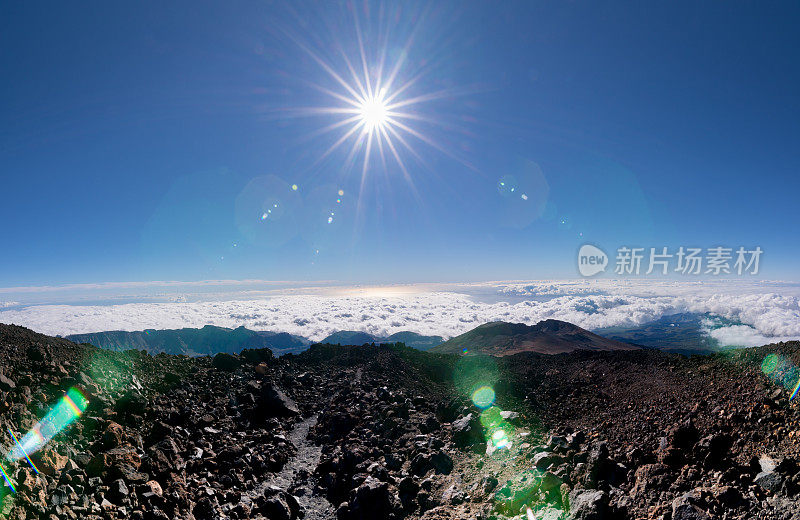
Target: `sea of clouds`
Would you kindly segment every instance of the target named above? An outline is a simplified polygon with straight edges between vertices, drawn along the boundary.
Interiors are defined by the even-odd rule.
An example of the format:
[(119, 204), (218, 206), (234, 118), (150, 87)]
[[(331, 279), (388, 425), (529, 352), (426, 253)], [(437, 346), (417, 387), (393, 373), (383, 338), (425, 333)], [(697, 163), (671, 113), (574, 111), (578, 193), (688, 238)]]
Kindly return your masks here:
[(146, 302), (103, 305), (37, 305), (0, 309), (0, 322), (18, 324), (46, 334), (62, 335), (110, 330), (130, 330), (199, 327), (209, 324), (228, 327), (244, 326), (256, 330), (283, 331), (319, 340), (337, 330), (358, 330), (381, 336), (405, 330), (448, 338), (465, 332), (483, 323), (498, 320), (531, 324), (550, 318), (568, 321), (588, 329), (612, 326), (636, 326), (673, 314), (685, 312), (711, 313), (742, 324), (707, 330), (710, 335), (729, 345), (753, 346), (776, 341), (800, 338), (800, 284), (785, 282), (708, 281), (700, 282), (589, 280), (571, 281), (497, 282), (451, 286), (427, 285), (394, 287), (384, 292), (379, 288), (362, 292), (303, 289), (304, 294), (283, 294), (253, 299), (234, 299), (223, 301), (200, 301)]

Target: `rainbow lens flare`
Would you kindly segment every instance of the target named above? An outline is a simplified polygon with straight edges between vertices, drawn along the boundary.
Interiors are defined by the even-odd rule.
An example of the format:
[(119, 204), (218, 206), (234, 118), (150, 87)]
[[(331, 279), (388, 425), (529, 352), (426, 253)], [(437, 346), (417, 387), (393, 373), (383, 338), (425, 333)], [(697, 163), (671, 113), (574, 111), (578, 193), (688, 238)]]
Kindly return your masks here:
[(476, 407), (482, 409), (486, 409), (492, 406), (495, 400), (495, 391), (489, 386), (481, 386), (472, 393), (472, 400)]
[(513, 444), (512, 439), (516, 428), (503, 419), (501, 410), (497, 406), (492, 406), (481, 412), (480, 421), (485, 431), (487, 446), (487, 455), (490, 455), (500, 450), (507, 450), (511, 448)]
[(772, 382), (780, 385), (788, 390), (793, 389), (790, 400), (795, 398), (800, 390), (800, 369), (793, 365), (791, 361), (783, 356), (775, 354), (769, 354), (763, 359), (761, 367), (762, 371)]
[(6, 483), (13, 493), (17, 493), (11, 481), (9, 476), (6, 471), (4, 467), (0, 464), (0, 473), (2, 473), (2, 475)]
[(798, 393), (798, 390), (800, 390), (800, 381), (799, 379), (790, 397), (790, 400), (793, 400)]
[(29, 464), (35, 472), (35, 473), (39, 474), (40, 473), (38, 469), (30, 458), (28, 454), (24, 449), (16, 436), (9, 427), (8, 431), (14, 441), (16, 447), (18, 447), (23, 453)]
[(493, 433), (491, 437), (491, 441), (496, 449), (511, 448), (511, 442), (508, 437), (504, 429), (498, 429)]
[(88, 405), (88, 400), (80, 390), (74, 387), (69, 389), (60, 401), (49, 411), (47, 415), (26, 434), (21, 440), (16, 442), (5, 458), (10, 461), (16, 461), (24, 457), (30, 461), (29, 455), (38, 451), (43, 447), (54, 437), (81, 416)]

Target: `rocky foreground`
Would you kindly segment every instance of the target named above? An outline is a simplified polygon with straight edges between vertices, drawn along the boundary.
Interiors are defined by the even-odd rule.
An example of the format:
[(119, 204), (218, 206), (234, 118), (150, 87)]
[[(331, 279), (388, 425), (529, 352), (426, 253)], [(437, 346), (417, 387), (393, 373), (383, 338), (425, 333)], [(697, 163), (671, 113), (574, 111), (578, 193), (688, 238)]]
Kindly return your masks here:
[[(764, 375), (765, 359), (781, 359), (782, 374), (800, 377), (800, 343), (787, 343), (721, 355), (688, 358), (656, 352), (577, 352), (552, 356), (525, 353), (503, 358), (427, 354), (399, 345), (352, 347), (317, 345), (300, 355), (276, 358), (266, 349), (198, 358), (139, 352), (111, 352), (40, 335), (19, 327), (0, 325), (0, 417), (3, 427), (24, 435), (70, 387), (80, 387), (90, 400), (82, 417), (31, 458), (40, 474), (25, 462), (3, 462), (17, 492), (4, 488), (2, 518), (267, 519), (277, 520), (488, 519), (787, 519), (800, 517), (800, 409), (783, 383)], [(2, 445), (7, 452), (13, 444), (10, 436)]]

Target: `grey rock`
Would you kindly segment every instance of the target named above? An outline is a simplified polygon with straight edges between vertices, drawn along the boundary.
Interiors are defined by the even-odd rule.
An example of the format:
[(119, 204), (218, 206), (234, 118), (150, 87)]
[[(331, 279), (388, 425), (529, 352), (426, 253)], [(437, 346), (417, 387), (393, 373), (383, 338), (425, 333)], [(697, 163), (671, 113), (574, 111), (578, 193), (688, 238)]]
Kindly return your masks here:
[(775, 493), (779, 492), (783, 486), (784, 480), (783, 476), (776, 471), (779, 462), (767, 456), (763, 456), (759, 459), (759, 463), (761, 470), (756, 476), (754, 480), (756, 484), (767, 490), (771, 491)]
[(378, 518), (387, 518), (396, 511), (400, 509), (400, 504), (398, 499), (394, 493), (395, 489), (387, 483), (381, 482), (370, 476), (359, 487), (352, 491), (349, 503), (349, 514), (348, 518), (355, 520), (370, 520)]
[(16, 388), (16, 385), (14, 381), (4, 375), (4, 374), (0, 373), (0, 388), (4, 391), (9, 391)]
[(689, 492), (678, 497), (673, 501), (672, 508), (672, 520), (710, 520), (710, 516), (702, 509), (697, 504), (697, 494), (693, 492)]
[(474, 444), (483, 440), (482, 429), (479, 418), (471, 412), (460, 419), (457, 420), (452, 423), (453, 437), (457, 446), (462, 447)]
[(259, 407), (262, 414), (267, 417), (284, 417), (295, 416), (299, 414), (299, 410), (295, 402), (283, 392), (273, 384), (267, 384), (263, 386), (260, 398)]
[(109, 491), (109, 497), (114, 500), (118, 503), (124, 498), (128, 496), (130, 492), (124, 480), (123, 479), (119, 479), (111, 483)]
[(533, 459), (534, 464), (537, 469), (545, 469), (549, 467), (556, 460), (556, 456), (549, 452), (542, 452), (536, 454)]
[(592, 490), (576, 489), (571, 492), (569, 497), (570, 509), (568, 520), (602, 520), (608, 518), (608, 509), (609, 497), (606, 492), (599, 490)]

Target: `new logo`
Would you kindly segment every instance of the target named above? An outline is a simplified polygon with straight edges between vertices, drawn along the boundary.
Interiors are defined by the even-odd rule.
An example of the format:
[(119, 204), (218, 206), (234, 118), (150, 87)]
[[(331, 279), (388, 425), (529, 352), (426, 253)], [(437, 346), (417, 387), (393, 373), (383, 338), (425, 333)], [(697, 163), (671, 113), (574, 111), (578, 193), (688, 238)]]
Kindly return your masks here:
[(585, 277), (593, 276), (605, 270), (608, 264), (608, 257), (605, 252), (597, 247), (590, 244), (585, 244), (580, 247), (578, 254), (578, 268), (581, 275)]

